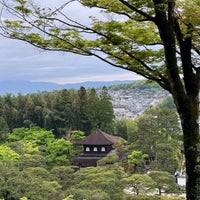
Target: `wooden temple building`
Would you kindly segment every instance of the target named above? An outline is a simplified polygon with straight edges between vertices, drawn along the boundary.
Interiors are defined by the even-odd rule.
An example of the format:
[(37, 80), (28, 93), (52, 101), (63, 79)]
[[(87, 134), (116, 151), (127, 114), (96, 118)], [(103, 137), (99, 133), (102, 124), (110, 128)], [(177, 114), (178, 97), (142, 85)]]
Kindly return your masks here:
[(77, 156), (77, 157), (72, 160), (72, 164), (76, 165), (80, 167), (91, 166), (95, 166), (97, 165), (97, 161), (101, 159), (107, 155), (113, 148), (113, 144), (115, 144), (119, 139), (119, 137), (108, 134), (98, 129), (85, 138), (79, 141), (77, 144), (83, 146), (83, 152)]

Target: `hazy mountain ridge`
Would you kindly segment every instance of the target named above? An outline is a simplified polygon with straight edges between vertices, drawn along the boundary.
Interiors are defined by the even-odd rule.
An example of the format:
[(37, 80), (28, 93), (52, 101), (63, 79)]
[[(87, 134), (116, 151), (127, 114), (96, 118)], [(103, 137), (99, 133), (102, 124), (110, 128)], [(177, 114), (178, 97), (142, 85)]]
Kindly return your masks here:
[(49, 82), (33, 82), (21, 80), (8, 80), (4, 81), (0, 81), (0, 95), (4, 95), (8, 93), (10, 93), (16, 95), (19, 93), (24, 94), (42, 92), (46, 91), (49, 92), (54, 90), (67, 89), (72, 89), (70, 88), (78, 89), (82, 86), (86, 88), (96, 88), (105, 86), (109, 86), (119, 84), (124, 84), (134, 82), (134, 80), (130, 80), (118, 81), (119, 80), (113, 81), (91, 81), (79, 83), (58, 84)]

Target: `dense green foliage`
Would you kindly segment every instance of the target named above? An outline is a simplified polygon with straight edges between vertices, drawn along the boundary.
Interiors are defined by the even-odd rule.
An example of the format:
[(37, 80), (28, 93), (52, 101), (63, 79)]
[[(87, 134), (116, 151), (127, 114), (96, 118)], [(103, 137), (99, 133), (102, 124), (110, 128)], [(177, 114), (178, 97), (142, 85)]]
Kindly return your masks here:
[[(176, 169), (181, 170), (184, 157), (181, 151), (182, 138), (182, 134), (179, 123), (177, 114), (172, 102), (170, 98), (166, 98), (162, 103), (148, 109), (142, 114), (134, 119), (125, 118), (119, 119), (115, 121), (115, 130), (116, 134), (124, 138), (127, 138), (128, 143), (130, 144), (129, 149), (133, 153), (129, 155), (129, 162), (135, 164), (128, 170), (135, 171), (141, 171), (148, 170), (149, 167), (155, 169), (166, 171), (173, 173)], [(146, 160), (147, 166), (141, 165), (141, 163), (145, 161), (141, 159), (143, 155), (148, 155)]]
[[(34, 167), (28, 166), (22, 169), (18, 168), (18, 161), (13, 162), (0, 162), (1, 171), (0, 174), (0, 182), (1, 186), (0, 191), (0, 198), (7, 200), (18, 200), (23, 197), (32, 200), (38, 199), (57, 200), (63, 200), (67, 197), (71, 196), (72, 200), (113, 200), (130, 199), (130, 196), (125, 194), (123, 189), (134, 186), (134, 189), (137, 194), (144, 194), (143, 199), (147, 193), (155, 190), (156, 178), (155, 180), (148, 175), (139, 175), (135, 174), (131, 176), (127, 176), (118, 166), (102, 167), (95, 167), (83, 168), (78, 172), (75, 173), (71, 166), (55, 166), (50, 169), (46, 166), (36, 166)], [(175, 184), (175, 180), (172, 179), (164, 185), (163, 188), (170, 188), (170, 185)], [(174, 192), (174, 189), (165, 191), (166, 193)], [(169, 179), (170, 175), (166, 175), (163, 179)], [(140, 199), (140, 196), (137, 198), (131, 195), (133, 199)]]
[(70, 90), (64, 89), (59, 91), (47, 92), (32, 94), (23, 95), (19, 94), (16, 96), (9, 94), (0, 97), (0, 137), (1, 141), (5, 141), (6, 137), (6, 134), (13, 130), (14, 128), (23, 127), (39, 126), (48, 130), (52, 130), (57, 137), (61, 137), (62, 135), (66, 134), (72, 130), (81, 130), (88, 134), (97, 127), (97, 126), (103, 130), (108, 132), (112, 132), (112, 125), (114, 117), (113, 108), (108, 94), (105, 87), (100, 90), (98, 95), (95, 89), (90, 89), (86, 90), (83, 86), (77, 91), (72, 89)]
[[(87, 91), (83, 88), (77, 91), (73, 90), (66, 90), (56, 91), (49, 93), (40, 93), (34, 94), (13, 96), (8, 94), (0, 98), (3, 102), (8, 97), (13, 112), (10, 113), (11, 120), (20, 113), (24, 113), (24, 116), (30, 116), (25, 121), (24, 127), (16, 128), (14, 126), (10, 132), (2, 114), (2, 124), (0, 152), (0, 198), (7, 200), (17, 200), (21, 199), (40, 200), (46, 199), (53, 200), (109, 200), (113, 199), (120, 200), (139, 200), (143, 199), (162, 200), (161, 196), (145, 196), (149, 193), (155, 192), (155, 188), (160, 192), (168, 194), (173, 193), (179, 193), (179, 189), (176, 183), (173, 174), (175, 169), (181, 169), (182, 156), (180, 149), (181, 136), (176, 113), (171, 99), (167, 98), (160, 104), (145, 111), (145, 113), (135, 119), (130, 119), (124, 118), (113, 121), (106, 112), (110, 107), (110, 99), (106, 88), (103, 88), (97, 92), (93, 89)], [(115, 135), (118, 135), (128, 140), (122, 139), (114, 145), (116, 151), (110, 153), (98, 162), (98, 167), (94, 167), (82, 168), (79, 172), (75, 166), (71, 166), (71, 160), (83, 150), (75, 145), (77, 141), (86, 136), (83, 131), (66, 129), (61, 126), (63, 121), (57, 119), (58, 125), (57, 129), (63, 134), (56, 138), (54, 126), (57, 123), (51, 124), (51, 131), (34, 125), (30, 119), (36, 119), (35, 125), (43, 120), (43, 113), (48, 107), (53, 116), (68, 119), (72, 123), (72, 119), (64, 117), (73, 116), (71, 111), (67, 105), (70, 104), (73, 98), (73, 103), (77, 102), (79, 114), (77, 120), (73, 124), (80, 124), (82, 119), (89, 119), (82, 124), (82, 129), (86, 123), (89, 127), (96, 122), (101, 126), (110, 129), (113, 125)], [(95, 114), (97, 111), (102, 115), (97, 118)], [(20, 101), (23, 102), (20, 107), (16, 107)], [(154, 170), (149, 174), (145, 173), (150, 169)], [(152, 160), (152, 149), (155, 157)], [(41, 111), (41, 115), (34, 111)], [(169, 197), (170, 200), (177, 199), (175, 198)], [(103, 104), (98, 104), (100, 100)], [(85, 112), (85, 110), (92, 112)]]
[[(34, 200), (38, 199), (57, 200), (115, 200), (144, 199), (161, 200), (163, 197), (155, 196), (150, 197), (146, 194), (153, 192), (157, 188), (164, 193), (168, 194), (173, 193), (179, 193), (179, 189), (175, 181), (172, 170), (164, 165), (162, 158), (169, 157), (169, 152), (163, 152), (158, 149), (156, 154), (160, 153), (160, 157), (157, 155), (156, 166), (152, 160), (149, 164), (150, 149), (145, 152), (143, 148), (146, 145), (140, 145), (140, 140), (145, 132), (140, 129), (137, 119), (125, 119), (118, 120), (119, 125), (124, 124), (125, 129), (121, 129), (128, 138), (128, 143), (122, 139), (115, 146), (118, 152), (112, 152), (98, 162), (98, 167), (93, 167), (83, 168), (78, 172), (76, 167), (70, 165), (70, 160), (83, 149), (74, 144), (79, 140), (84, 137), (84, 132), (76, 130), (74, 131), (67, 131), (62, 138), (55, 137), (54, 132), (37, 126), (14, 128), (6, 137), (0, 146), (0, 166), (1, 170), (0, 175), (0, 198), (7, 200), (12, 200), (27, 199)], [(162, 130), (163, 123), (167, 120), (165, 118), (174, 116), (174, 110), (168, 110), (169, 104), (166, 99), (162, 104), (145, 112), (145, 114), (140, 116), (141, 119), (147, 115), (153, 116), (157, 115), (159, 119), (155, 127), (151, 123), (151, 127), (155, 136), (153, 141), (159, 146), (160, 145), (166, 148), (163, 141), (176, 145), (180, 140), (176, 123), (177, 118), (173, 118), (174, 122), (173, 130), (166, 130), (169, 135), (168, 140), (165, 135), (166, 131)], [(108, 100), (107, 90), (104, 88), (99, 98)], [(179, 148), (174, 146), (174, 150), (170, 157), (174, 158), (179, 155)], [(91, 90), (90, 94), (97, 102), (98, 98), (94, 90)], [(155, 170), (151, 174), (146, 174), (147, 169), (150, 165)], [(123, 160), (119, 159), (120, 152), (126, 156)], [(44, 95), (40, 94), (27, 95), (30, 97)], [(59, 106), (62, 107), (67, 101), (63, 101)], [(169, 197), (169, 200), (180, 199), (178, 198)], [(162, 138), (156, 137), (156, 134), (161, 134)], [(19, 95), (20, 98), (25, 98), (26, 96)], [(178, 167), (178, 161), (173, 165)], [(130, 125), (134, 124), (138, 127), (136, 128)], [(16, 100), (19, 97), (11, 97)], [(96, 112), (95, 108), (93, 108), (92, 112)], [(127, 191), (135, 194), (127, 194)], [(128, 123), (131, 121), (136, 121), (133, 123)], [(115, 132), (118, 130), (116, 125)], [(144, 143), (149, 141), (142, 140)], [(5, 129), (5, 133), (9, 130)], [(171, 172), (165, 172), (166, 170)]]

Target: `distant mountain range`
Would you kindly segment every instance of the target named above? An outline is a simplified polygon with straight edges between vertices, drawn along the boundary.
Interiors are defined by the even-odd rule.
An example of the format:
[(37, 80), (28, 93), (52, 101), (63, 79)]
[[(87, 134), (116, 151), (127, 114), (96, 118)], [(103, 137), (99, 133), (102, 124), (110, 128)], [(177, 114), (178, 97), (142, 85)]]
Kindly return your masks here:
[(70, 89), (75, 88), (73, 89), (78, 89), (82, 86), (86, 88), (96, 88), (106, 86), (121, 84), (125, 84), (129, 83), (134, 82), (134, 80), (114, 81), (96, 81), (98, 82), (92, 81), (84, 82), (80, 83), (66, 84), (59, 84), (48, 82), (34, 82), (19, 80), (10, 80), (6, 81), (0, 81), (0, 95), (4, 95), (8, 93), (15, 95), (16, 95), (19, 93), (23, 94), (24, 95), (29, 93), (46, 92), (44, 91), (49, 92), (55, 90), (66, 89)]

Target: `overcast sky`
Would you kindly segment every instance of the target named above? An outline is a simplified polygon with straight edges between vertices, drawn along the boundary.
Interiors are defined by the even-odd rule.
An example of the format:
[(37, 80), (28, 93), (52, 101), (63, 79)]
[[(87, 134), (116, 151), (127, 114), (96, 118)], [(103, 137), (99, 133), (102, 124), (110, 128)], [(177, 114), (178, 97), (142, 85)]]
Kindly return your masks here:
[[(124, 80), (133, 80), (140, 79), (142, 78), (128, 71), (113, 67), (95, 58), (91, 57), (85, 57), (71, 54), (67, 53), (53, 52), (42, 51), (24, 42), (15, 40), (8, 39), (1, 37), (0, 40), (0, 81), (5, 80), (19, 80), (40, 81), (51, 82), (63, 84), (66, 83), (70, 83), (90, 81), (101, 81)], [(52, 2), (56, 0), (51, 0)]]

